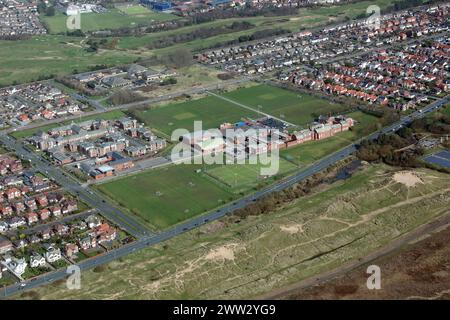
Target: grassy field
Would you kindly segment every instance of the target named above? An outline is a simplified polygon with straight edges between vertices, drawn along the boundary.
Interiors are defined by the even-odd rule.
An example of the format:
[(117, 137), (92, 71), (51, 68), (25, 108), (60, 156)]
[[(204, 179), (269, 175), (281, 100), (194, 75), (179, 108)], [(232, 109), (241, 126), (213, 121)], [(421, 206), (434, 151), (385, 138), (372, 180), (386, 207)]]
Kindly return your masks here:
[(247, 110), (233, 104), (212, 96), (180, 103), (176, 103), (151, 109), (134, 111), (136, 116), (150, 126), (170, 136), (173, 130), (181, 128), (191, 131), (194, 129), (194, 121), (202, 121), (203, 128), (204, 130), (217, 127), (224, 122), (238, 122), (244, 117), (257, 117), (256, 113)]
[(258, 164), (231, 164), (212, 166), (206, 169), (207, 174), (221, 182), (235, 192), (246, 192), (263, 184), (267, 184), (271, 182), (276, 178), (290, 173), (296, 170), (298, 167), (294, 164), (282, 158), (279, 161), (279, 168), (277, 176), (261, 176), (261, 168), (268, 168), (269, 166), (258, 161)]
[[(162, 21), (178, 19), (178, 17), (171, 14), (153, 12), (141, 6), (133, 6), (128, 8), (124, 7), (117, 9), (111, 9), (105, 13), (87, 13), (81, 14), (81, 30), (85, 32), (90, 31), (94, 31), (106, 29), (116, 29), (141, 25), (147, 25), (156, 21)], [(67, 30), (66, 24), (67, 20), (67, 15), (58, 12), (55, 16), (42, 16), (42, 19), (49, 28), (51, 34), (65, 33)]]
[(138, 57), (132, 53), (124, 53), (116, 51), (103, 51), (96, 53), (91, 53), (87, 52), (81, 42), (86, 39), (82, 38), (61, 36), (38, 36), (26, 40), (14, 41), (10, 41), (0, 40), (0, 82), (0, 86), (36, 81), (41, 77), (49, 77), (60, 74), (70, 74), (85, 71), (97, 65), (104, 65), (109, 66), (126, 64), (134, 62)]
[(146, 171), (135, 175), (98, 185), (99, 189), (122, 206), (128, 209), (154, 227), (162, 229), (202, 213), (209, 211), (230, 201), (234, 198), (232, 194), (208, 179), (201, 173), (196, 173), (196, 169), (202, 168), (194, 165), (176, 165), (170, 167)]
[[(150, 126), (168, 135), (175, 129), (182, 128), (193, 131), (194, 121), (203, 121), (203, 129), (215, 128), (224, 122), (234, 123), (246, 118), (255, 118), (262, 117), (256, 112), (251, 111), (231, 102), (211, 96), (200, 99), (157, 107), (150, 109), (135, 111), (136, 116)], [(224, 96), (236, 102), (286, 120), (295, 124), (309, 124), (318, 116), (322, 114), (337, 114), (347, 109), (346, 105), (335, 104), (326, 100), (280, 88), (267, 85), (258, 85), (239, 89), (225, 93)]]
[(349, 108), (344, 105), (333, 103), (325, 99), (318, 98), (313, 96), (263, 84), (249, 88), (234, 91), (224, 94), (226, 97), (251, 107), (288, 121), (297, 125), (303, 125), (308, 124), (320, 115), (337, 114)]
[(11, 137), (12, 136), (17, 139), (22, 139), (30, 136), (40, 131), (44, 132), (56, 127), (65, 125), (69, 124), (73, 121), (74, 122), (79, 122), (96, 119), (101, 119), (108, 120), (117, 119), (126, 115), (123, 112), (118, 110), (113, 110), (115, 111), (110, 111), (99, 115), (87, 116), (79, 118), (69, 121), (63, 121), (44, 126), (15, 132), (11, 133)]
[(414, 186), (408, 186), (396, 175), (399, 169), (378, 165), (366, 166), (350, 179), (321, 187), (313, 194), (293, 202), (270, 214), (243, 219), (228, 217), (172, 239), (162, 244), (141, 251), (109, 264), (107, 270), (102, 273), (90, 271), (83, 273), (82, 290), (66, 290), (65, 283), (53, 284), (37, 289), (35, 296), (44, 299), (231, 299), (252, 298), (338, 267), (345, 263), (365, 256), (403, 234), (448, 211), (450, 204), (450, 180), (446, 174), (424, 169), (401, 173), (421, 181)]
[(378, 121), (378, 118), (358, 111), (346, 115), (358, 121), (358, 124), (352, 128), (352, 131), (343, 132), (338, 134), (333, 137), (319, 141), (312, 141), (280, 151), (280, 156), (285, 159), (296, 164), (301, 167), (305, 167), (317, 161), (325, 156), (337, 151), (342, 148), (350, 144), (356, 140), (369, 134), (370, 132), (366, 131), (369, 125)]
[[(247, 35), (259, 30), (263, 30), (274, 26), (296, 31), (346, 19), (351, 19), (364, 12), (369, 5), (376, 4), (383, 8), (392, 3), (392, 0), (375, 0), (322, 8), (314, 8), (301, 10), (297, 16), (277, 17), (256, 17), (219, 20), (208, 23), (190, 26), (170, 31), (154, 33), (138, 37), (132, 36), (119, 38), (119, 43), (117, 49), (109, 50), (101, 50), (97, 53), (86, 52), (85, 38), (78, 38), (62, 36), (47, 35), (24, 40), (12, 41), (0, 41), (0, 86), (34, 81), (40, 78), (60, 74), (68, 74), (86, 71), (92, 67), (99, 64), (110, 66), (131, 63), (142, 57), (156, 54), (163, 55), (183, 47), (194, 50), (198, 50), (220, 42), (236, 39), (243, 34)], [(255, 28), (235, 33), (230, 33), (204, 39), (179, 44), (166, 48), (155, 50), (144, 49), (146, 45), (161, 38), (174, 34), (188, 33), (199, 28), (206, 28), (230, 24), (235, 21), (243, 21), (248, 21), (254, 24)], [(133, 22), (148, 21), (148, 18), (140, 18), (121, 13), (115, 8), (109, 15), (116, 15), (118, 19), (109, 18), (108, 14), (102, 18), (88, 18), (82, 25), (86, 28), (96, 28), (110, 26), (128, 25)], [(43, 17), (49, 20), (50, 27), (55, 29), (51, 32), (61, 32), (65, 25), (64, 16), (58, 16), (52, 17)], [(166, 13), (161, 13), (162, 17), (168, 17)], [(152, 19), (158, 19), (155, 15)]]

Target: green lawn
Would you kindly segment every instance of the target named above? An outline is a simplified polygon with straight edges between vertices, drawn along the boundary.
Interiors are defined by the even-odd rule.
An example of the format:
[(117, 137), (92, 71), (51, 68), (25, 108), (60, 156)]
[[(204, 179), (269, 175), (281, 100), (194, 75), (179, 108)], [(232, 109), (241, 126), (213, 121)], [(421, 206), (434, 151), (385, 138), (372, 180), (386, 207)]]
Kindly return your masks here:
[(108, 120), (117, 119), (126, 115), (123, 112), (118, 110), (113, 110), (115, 111), (110, 111), (105, 113), (89, 116), (82, 117), (74, 120), (69, 121), (65, 121), (44, 126), (15, 132), (11, 133), (14, 138), (19, 139), (25, 138), (31, 136), (36, 133), (41, 131), (44, 132), (56, 127), (66, 125), (72, 122), (79, 122), (96, 119), (101, 119)]
[(297, 169), (297, 166), (290, 162), (280, 157), (278, 165), (278, 174), (274, 177), (265, 177), (261, 175), (261, 168), (269, 168), (269, 165), (259, 163), (257, 164), (232, 164), (213, 166), (207, 170), (207, 173), (214, 178), (222, 182), (232, 189), (235, 192), (244, 192), (256, 187), (260, 184), (273, 182), (273, 179), (292, 172)]
[[(134, 6), (129, 8), (122, 7), (121, 9), (111, 9), (105, 13), (87, 13), (81, 14), (81, 30), (85, 32), (90, 31), (94, 31), (106, 29), (116, 29), (141, 25), (147, 25), (156, 21), (162, 21), (178, 19), (178, 17), (167, 13), (159, 13), (151, 11), (141, 6)], [(51, 33), (55, 34), (59, 33), (63, 33), (67, 31), (66, 23), (68, 18), (65, 14), (59, 13), (54, 16), (42, 16), (42, 19), (49, 28)]]
[(200, 167), (193, 165), (177, 165), (164, 168), (146, 171), (135, 175), (98, 185), (99, 189), (122, 206), (127, 208), (132, 212), (153, 226), (162, 229), (200, 214), (209, 211), (230, 201), (234, 198), (233, 194), (227, 191), (200, 173), (195, 172)]
[(337, 114), (348, 109), (345, 105), (333, 103), (325, 99), (318, 98), (313, 96), (271, 86), (265, 84), (238, 90), (224, 94), (227, 97), (243, 104), (283, 119), (297, 125), (303, 125), (308, 124), (320, 115), (325, 115), (330, 113)]
[(319, 141), (311, 141), (281, 151), (280, 153), (281, 157), (294, 163), (302, 167), (305, 167), (336, 151), (369, 134), (367, 130), (369, 124), (379, 121), (377, 117), (357, 111), (347, 115), (360, 122), (350, 131), (340, 133), (330, 138)]
[(171, 104), (151, 109), (135, 111), (135, 115), (149, 126), (158, 130), (169, 136), (176, 129), (185, 129), (192, 132), (194, 128), (194, 121), (202, 121), (202, 126), (204, 130), (214, 128), (225, 122), (238, 122), (244, 117), (256, 117), (257, 114), (231, 103), (212, 96), (180, 103)]

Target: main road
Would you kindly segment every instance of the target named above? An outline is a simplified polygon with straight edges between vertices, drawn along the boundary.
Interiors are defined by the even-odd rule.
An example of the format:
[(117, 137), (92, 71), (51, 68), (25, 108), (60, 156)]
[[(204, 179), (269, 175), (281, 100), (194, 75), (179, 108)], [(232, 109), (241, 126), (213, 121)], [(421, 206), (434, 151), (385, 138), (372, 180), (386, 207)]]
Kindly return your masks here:
[[(345, 158), (352, 154), (356, 149), (358, 141), (325, 158), (317, 162), (308, 168), (275, 184), (243, 198), (214, 211), (182, 223), (157, 234), (144, 235), (136, 241), (132, 243), (110, 251), (102, 255), (85, 260), (76, 265), (82, 270), (86, 270), (104, 264), (108, 263), (114, 260), (150, 246), (163, 242), (178, 235), (196, 228), (211, 221), (219, 219), (234, 211), (245, 207), (249, 204), (271, 193), (283, 190), (319, 172)], [(394, 132), (407, 125), (415, 119), (419, 119), (440, 108), (450, 102), (450, 95), (442, 99), (433, 103), (422, 109), (402, 118), (397, 122), (369, 136), (368, 139), (375, 139), (381, 135)], [(37, 287), (41, 285), (65, 278), (69, 275), (65, 269), (62, 269), (19, 283), (4, 288), (1, 292), (0, 296), (5, 297), (15, 294), (25, 289), (29, 289)], [(56, 180), (60, 182), (61, 173), (57, 170), (48, 171), (51, 176), (56, 173)], [(11, 146), (12, 141), (3, 136), (1, 140), (6, 140)], [(68, 184), (73, 188), (78, 188), (71, 183)], [(41, 164), (42, 167), (48, 168), (47, 164)], [(20, 149), (20, 154), (28, 154)], [(102, 206), (97, 209), (102, 210)], [(35, 155), (31, 154), (35, 159)]]
[(124, 213), (114, 206), (107, 202), (94, 190), (83, 186), (60, 168), (52, 164), (48, 161), (26, 148), (23, 144), (19, 143), (11, 137), (2, 133), (0, 136), (0, 142), (8, 148), (16, 153), (21, 159), (30, 161), (34, 168), (40, 171), (48, 176), (65, 189), (86, 202), (93, 208), (97, 209), (108, 218), (125, 230), (137, 237), (147, 236), (151, 235), (150, 231), (137, 222), (128, 215)]

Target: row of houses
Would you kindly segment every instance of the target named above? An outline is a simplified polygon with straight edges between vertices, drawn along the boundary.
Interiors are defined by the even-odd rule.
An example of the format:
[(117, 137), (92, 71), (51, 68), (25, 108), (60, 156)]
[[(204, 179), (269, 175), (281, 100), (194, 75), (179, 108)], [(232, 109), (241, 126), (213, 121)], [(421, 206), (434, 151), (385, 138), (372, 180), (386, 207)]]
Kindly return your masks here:
[(19, 277), (23, 276), (27, 267), (34, 268), (40, 268), (44, 271), (50, 271), (49, 264), (55, 266), (54, 264), (61, 260), (68, 262), (73, 262), (77, 260), (80, 252), (87, 252), (98, 249), (99, 247), (112, 242), (118, 238), (118, 230), (103, 219), (97, 215), (89, 215), (83, 219), (70, 221), (66, 223), (57, 223), (50, 227), (45, 228), (37, 233), (31, 233), (27, 237), (12, 241), (5, 237), (0, 237), (0, 254), (2, 257), (0, 261), (2, 272), (8, 271)]
[(410, 10), (381, 16), (378, 25), (365, 19), (353, 21), (312, 31), (306, 30), (286, 36), (280, 36), (270, 39), (266, 39), (243, 45), (229, 47), (207, 51), (196, 55), (195, 58), (200, 62), (211, 65), (218, 65), (227, 71), (247, 74), (264, 73), (276, 70), (282, 71), (301, 65), (308, 65), (313, 62), (328, 61), (340, 56), (370, 50), (374, 47), (379, 47), (434, 34), (444, 33), (448, 31), (448, 3), (427, 9), (423, 8)]
[(39, 14), (37, 10), (37, 1), (0, 0), (0, 38), (6, 38), (6, 39), (23, 36), (34, 35), (40, 35), (48, 33), (39, 20)]
[(437, 95), (448, 92), (450, 87), (450, 38), (443, 37), (432, 41), (423, 41), (410, 43), (402, 46), (379, 50), (343, 61), (321, 66), (312, 67), (307, 71), (295, 71), (290, 75), (289, 80), (296, 85), (309, 89), (321, 91), (328, 94), (351, 97), (368, 103), (388, 106), (395, 109), (404, 110), (415, 107), (419, 104), (427, 101), (429, 95)]

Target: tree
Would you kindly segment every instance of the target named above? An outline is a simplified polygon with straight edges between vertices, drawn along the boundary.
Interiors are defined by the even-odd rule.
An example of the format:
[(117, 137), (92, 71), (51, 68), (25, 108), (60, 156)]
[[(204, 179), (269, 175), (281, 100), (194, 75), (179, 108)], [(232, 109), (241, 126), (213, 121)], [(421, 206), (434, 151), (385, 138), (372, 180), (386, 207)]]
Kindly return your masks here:
[(55, 16), (55, 7), (53, 6), (49, 7), (48, 7), (45, 12), (46, 16)]
[(171, 65), (178, 68), (189, 66), (193, 63), (193, 57), (192, 53), (189, 49), (185, 48), (181, 48), (167, 55), (165, 59), (166, 64)]

